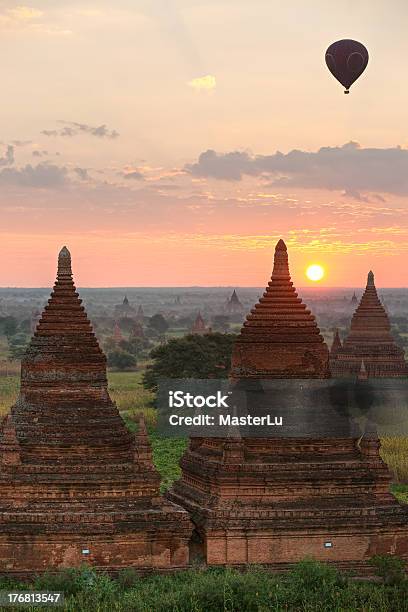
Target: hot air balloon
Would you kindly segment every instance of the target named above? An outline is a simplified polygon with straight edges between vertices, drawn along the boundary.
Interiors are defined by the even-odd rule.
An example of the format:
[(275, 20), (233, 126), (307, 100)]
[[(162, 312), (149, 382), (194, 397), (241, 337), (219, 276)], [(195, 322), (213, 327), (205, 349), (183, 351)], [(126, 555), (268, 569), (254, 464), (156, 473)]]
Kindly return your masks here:
[(335, 78), (346, 88), (344, 93), (348, 95), (350, 86), (357, 80), (364, 71), (368, 63), (369, 56), (367, 50), (363, 44), (357, 41), (349, 39), (344, 39), (333, 43), (328, 48), (325, 55), (326, 65)]

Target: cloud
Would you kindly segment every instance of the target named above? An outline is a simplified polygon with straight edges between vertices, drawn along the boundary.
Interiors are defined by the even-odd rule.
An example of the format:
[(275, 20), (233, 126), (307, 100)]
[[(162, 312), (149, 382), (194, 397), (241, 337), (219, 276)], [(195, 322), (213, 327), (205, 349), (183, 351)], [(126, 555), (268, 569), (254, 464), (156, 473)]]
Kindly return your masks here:
[(44, 150), (34, 150), (33, 149), (32, 154), (34, 157), (39, 157), (46, 156), (48, 155), (48, 151)]
[(4, 156), (0, 158), (0, 166), (8, 166), (13, 164), (14, 162), (14, 148), (12, 145), (8, 145), (6, 150)]
[(24, 140), (26, 141), (20, 140), (15, 140), (11, 141), (14, 146), (19, 147), (23, 147), (28, 145), (32, 143), (31, 142), (30, 140)]
[(35, 166), (28, 164), (21, 168), (5, 168), (0, 171), (0, 183), (8, 185), (23, 187), (46, 188), (53, 188), (60, 187), (66, 184), (67, 180), (67, 168), (43, 162)]
[(144, 175), (139, 171), (137, 170), (133, 170), (131, 171), (125, 172), (121, 175), (126, 179), (142, 180), (144, 179)]
[(119, 137), (119, 133), (115, 130), (111, 130), (107, 128), (106, 124), (102, 124), (97, 127), (82, 123), (59, 120), (57, 123), (64, 124), (64, 127), (59, 130), (42, 130), (40, 134), (50, 137), (62, 136), (63, 137), (72, 137), (81, 134), (88, 134), (101, 139), (105, 138), (112, 139)]
[(195, 78), (189, 81), (188, 84), (190, 87), (196, 91), (208, 91), (212, 90), (216, 88), (216, 80), (215, 76), (211, 75), (207, 75)]
[(89, 178), (87, 169), (86, 168), (76, 167), (75, 166), (74, 171), (81, 180), (86, 180)]
[(72, 34), (71, 30), (62, 29), (51, 22), (50, 13), (46, 14), (42, 11), (36, 8), (25, 6), (17, 6), (10, 8), (0, 8), (0, 30), (13, 33), (20, 32), (31, 32), (35, 34), (56, 35), (60, 35), (64, 36)]
[(21, 21), (28, 21), (32, 19), (35, 19), (42, 16), (43, 12), (37, 9), (31, 7), (23, 6), (18, 6), (7, 10), (7, 12), (13, 19)]
[[(185, 170), (194, 176), (237, 181), (242, 179), (245, 175), (254, 176), (262, 176), (270, 180), (273, 187), (287, 187), (312, 188), (342, 191), (353, 197), (362, 198), (361, 192), (389, 193), (399, 195), (408, 195), (408, 150), (400, 147), (388, 148), (363, 148), (357, 143), (351, 142), (339, 147), (323, 147), (315, 152), (293, 150), (286, 154), (279, 152), (269, 155), (254, 155), (245, 151), (236, 151), (220, 154), (213, 150), (207, 150), (200, 155), (197, 162), (186, 166)], [(382, 196), (375, 195), (378, 199)]]

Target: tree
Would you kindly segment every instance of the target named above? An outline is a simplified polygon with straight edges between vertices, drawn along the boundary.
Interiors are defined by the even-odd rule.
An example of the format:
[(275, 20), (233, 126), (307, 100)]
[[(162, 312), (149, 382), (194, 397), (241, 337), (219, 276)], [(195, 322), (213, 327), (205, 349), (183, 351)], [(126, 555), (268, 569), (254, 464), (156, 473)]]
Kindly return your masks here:
[(115, 369), (124, 371), (134, 369), (137, 364), (136, 358), (128, 352), (120, 350), (115, 350), (107, 354), (107, 365)]
[(19, 327), (19, 331), (22, 333), (31, 335), (31, 320), (29, 319), (25, 319), (20, 323)]
[(155, 332), (159, 335), (164, 335), (166, 331), (167, 331), (169, 326), (163, 315), (159, 314), (154, 314), (149, 320), (148, 326), (150, 330), (151, 330)]
[(17, 322), (15, 318), (11, 316), (7, 316), (3, 319), (2, 324), (3, 332), (6, 337), (9, 337), (14, 335), (17, 331)]
[(119, 348), (124, 351), (129, 353), (137, 357), (143, 354), (151, 345), (148, 339), (142, 338), (133, 338), (128, 340), (124, 339), (119, 342)]
[(122, 332), (129, 333), (134, 325), (134, 320), (131, 318), (125, 317), (123, 317), (119, 319), (118, 324)]
[(9, 351), (10, 358), (14, 360), (20, 360), (24, 355), (26, 351), (27, 347), (27, 337), (24, 333), (19, 333), (15, 335), (8, 337)]
[(165, 344), (154, 348), (151, 353), (153, 364), (148, 366), (143, 377), (143, 384), (146, 389), (157, 390), (159, 378), (227, 378), (230, 370), (233, 344), (237, 336), (232, 334), (211, 333), (213, 334), (199, 335), (190, 334), (182, 338), (172, 338)]
[(214, 331), (227, 332), (230, 326), (229, 323), (230, 320), (228, 316), (224, 315), (217, 315), (213, 317), (212, 323)]

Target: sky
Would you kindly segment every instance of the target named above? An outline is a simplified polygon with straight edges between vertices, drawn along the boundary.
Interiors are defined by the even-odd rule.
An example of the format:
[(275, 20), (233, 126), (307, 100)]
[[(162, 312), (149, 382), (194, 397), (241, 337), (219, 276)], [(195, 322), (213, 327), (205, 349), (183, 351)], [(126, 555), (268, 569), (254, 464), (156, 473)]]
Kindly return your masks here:
[[(32, 0), (28, 4), (0, 0), (0, 67), (2, 94), (0, 117), (0, 286), (50, 286), (54, 279), (57, 253), (65, 243), (72, 253), (75, 278), (78, 286), (264, 286), (270, 275), (275, 243), (281, 237), (287, 242), (293, 279), (298, 286), (310, 286), (304, 272), (309, 264), (322, 264), (327, 272), (320, 286), (364, 287), (368, 270), (374, 270), (378, 287), (405, 287), (408, 256), (408, 83), (406, 76), (408, 6), (401, 0), (346, 0), (330, 3), (325, 0), (118, 0)], [(349, 37), (363, 42), (370, 53), (369, 66), (347, 95), (325, 67), (324, 52), (333, 41)]]

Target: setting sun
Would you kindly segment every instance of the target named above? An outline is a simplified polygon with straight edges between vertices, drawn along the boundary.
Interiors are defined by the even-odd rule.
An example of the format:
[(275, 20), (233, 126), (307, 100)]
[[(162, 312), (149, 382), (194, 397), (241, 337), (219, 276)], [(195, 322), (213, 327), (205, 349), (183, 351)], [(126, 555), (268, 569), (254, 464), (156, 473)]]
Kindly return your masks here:
[(324, 269), (321, 265), (315, 264), (309, 266), (306, 270), (306, 275), (310, 281), (319, 281), (324, 277), (325, 271), (324, 273)]

